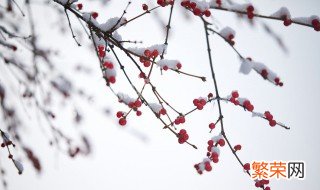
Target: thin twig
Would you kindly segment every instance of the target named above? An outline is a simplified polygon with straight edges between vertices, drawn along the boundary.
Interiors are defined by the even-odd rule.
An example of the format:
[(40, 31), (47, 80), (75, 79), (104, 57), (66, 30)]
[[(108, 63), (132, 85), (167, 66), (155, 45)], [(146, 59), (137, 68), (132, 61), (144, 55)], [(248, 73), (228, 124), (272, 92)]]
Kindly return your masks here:
[[(234, 9), (230, 9), (222, 7), (212, 6), (209, 8), (214, 9), (228, 12), (232, 12), (242, 14), (247, 14), (247, 12), (245, 11), (241, 11)], [(274, 20), (283, 21), (283, 19), (276, 17), (272, 16), (268, 16), (255, 13), (253, 13), (254, 17), (258, 17), (261, 18)], [(302, 23), (297, 21), (292, 20), (292, 23), (299, 25), (307, 26), (308, 27), (312, 27), (313, 29), (313, 26), (309, 24)]]
[(65, 7), (64, 11), (67, 17), (69, 27), (71, 31), (72, 35), (73, 38), (78, 46), (82, 46), (81, 45), (77, 40), (72, 28), (68, 13), (67, 14), (67, 10)]
[[(221, 133), (226, 141), (230, 149), (242, 167), (243, 169), (244, 165), (240, 159), (237, 154), (234, 150), (225, 132), (223, 123), (223, 119), (222, 108), (221, 106), (219, 92), (216, 78), (215, 73), (213, 68), (213, 64), (212, 60), (210, 44), (209, 39), (208, 24), (201, 16), (200, 18), (202, 19), (204, 26), (205, 33), (206, 39), (207, 49), (210, 67), (212, 77), (214, 85), (216, 95), (217, 99), (218, 108), (219, 112), (219, 118), (222, 118), (218, 121), (220, 121), (221, 129)], [(249, 171), (245, 172), (250, 176), (251, 176)]]

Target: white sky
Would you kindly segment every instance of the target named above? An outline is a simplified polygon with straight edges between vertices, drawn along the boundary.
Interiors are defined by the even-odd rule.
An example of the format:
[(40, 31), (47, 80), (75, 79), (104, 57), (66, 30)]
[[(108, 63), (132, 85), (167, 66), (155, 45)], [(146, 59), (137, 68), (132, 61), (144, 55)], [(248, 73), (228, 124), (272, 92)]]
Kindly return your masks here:
[[(125, 130), (118, 126), (114, 115), (116, 111), (124, 109), (105, 87), (99, 71), (97, 60), (94, 54), (85, 47), (78, 48), (72, 39), (69, 30), (66, 35), (61, 35), (57, 26), (53, 24), (58, 18), (52, 8), (36, 6), (35, 16), (39, 31), (48, 34), (41, 37), (41, 43), (60, 50), (60, 56), (56, 58), (59, 67), (68, 75), (75, 78), (78, 85), (85, 88), (95, 96), (95, 101), (92, 107), (85, 103), (80, 106), (87, 117), (81, 129), (91, 138), (94, 153), (89, 156), (72, 159), (58, 153), (47, 145), (47, 140), (38, 131), (39, 127), (35, 125), (25, 130), (24, 141), (33, 145), (36, 153), (40, 156), (44, 169), (41, 175), (36, 174), (29, 163), (25, 163), (25, 174), (19, 177), (9, 162), (4, 163), (8, 173), (9, 189), (14, 190), (26, 189), (31, 190), (76, 189), (81, 190), (90, 189), (145, 190), (182, 189), (186, 190), (209, 189), (255, 189), (254, 185), (248, 176), (242, 172), (240, 165), (227, 147), (222, 148), (220, 162), (214, 165), (212, 172), (199, 176), (192, 166), (201, 161), (206, 153), (206, 142), (211, 136), (208, 132), (207, 124), (217, 119), (217, 106), (208, 106), (202, 111), (191, 115), (184, 126), (190, 135), (190, 141), (197, 145), (199, 149), (195, 150), (186, 145), (180, 145), (172, 134), (162, 129), (162, 125), (151, 115), (149, 109), (143, 108), (143, 118), (131, 117)], [(238, 156), (245, 162), (260, 160), (270, 161), (277, 160), (304, 160), (307, 165), (306, 179), (302, 181), (271, 180), (271, 189), (306, 189), (315, 190), (320, 188), (318, 181), (320, 165), (318, 157), (320, 142), (318, 135), (320, 131), (318, 123), (320, 100), (319, 54), (320, 34), (309, 28), (293, 25), (287, 28), (279, 21), (266, 21), (283, 39), (289, 50), (288, 54), (284, 53), (271, 38), (260, 27), (253, 28), (244, 23), (238, 21), (234, 14), (216, 11), (212, 12), (218, 27), (229, 26), (236, 30), (236, 48), (244, 55), (250, 56), (256, 60), (264, 63), (280, 75), (285, 84), (283, 88), (275, 87), (256, 74), (244, 75), (238, 73), (239, 61), (236, 55), (226, 43), (217, 37), (211, 37), (214, 67), (221, 95), (227, 95), (233, 90), (238, 89), (240, 94), (250, 99), (257, 111), (270, 110), (276, 119), (292, 127), (290, 132), (279, 127), (271, 128), (265, 120), (251, 117), (251, 114), (229, 104), (222, 104), (226, 132), (232, 144), (241, 144), (243, 148)], [(184, 20), (180, 5), (174, 9), (172, 24), (172, 34), (169, 39), (168, 58), (178, 59), (182, 62), (184, 71), (206, 76), (208, 80), (206, 83), (170, 72), (160, 75), (157, 70), (152, 79), (163, 96), (183, 113), (191, 109), (193, 99), (214, 91), (208, 64), (203, 27), (201, 21), (193, 17), (189, 20)], [(143, 40), (146, 46), (151, 44), (164, 42), (163, 32), (151, 15), (123, 28), (119, 31), (124, 39)], [(294, 16), (320, 15), (320, 1), (276, 0), (266, 1), (258, 0), (254, 3), (261, 13), (270, 14), (285, 4)], [(91, 5), (87, 10), (96, 10), (100, 13), (99, 20), (101, 22), (110, 17), (120, 15), (127, 1), (114, 1), (104, 8), (98, 3), (84, 3), (84, 7)], [(70, 70), (77, 61), (93, 69), (94, 73), (90, 77), (74, 75)], [(115, 90), (134, 95), (133, 91), (123, 78), (122, 73), (118, 72), (119, 77)], [(133, 5), (129, 8), (127, 18), (131, 18), (141, 11), (140, 4), (146, 1), (134, 1)], [(74, 129), (66, 118), (61, 115), (56, 124), (68, 131)], [(105, 118), (98, 110), (105, 106), (112, 108), (112, 118)], [(137, 74), (129, 61), (125, 62), (130, 74), (136, 78)], [(167, 21), (168, 8), (161, 9), (163, 18)], [(66, 17), (59, 21), (66, 24)], [(128, 60), (122, 54), (121, 59)]]

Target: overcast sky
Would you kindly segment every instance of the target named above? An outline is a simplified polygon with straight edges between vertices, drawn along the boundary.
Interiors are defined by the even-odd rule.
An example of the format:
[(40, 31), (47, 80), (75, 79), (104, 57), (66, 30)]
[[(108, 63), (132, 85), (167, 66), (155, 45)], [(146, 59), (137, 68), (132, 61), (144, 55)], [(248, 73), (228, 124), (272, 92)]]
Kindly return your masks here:
[[(190, 115), (183, 127), (187, 129), (190, 136), (190, 141), (198, 146), (198, 151), (189, 146), (178, 144), (177, 140), (169, 131), (163, 130), (160, 122), (156, 120), (147, 108), (142, 109), (144, 115), (140, 118), (132, 117), (128, 119), (128, 125), (124, 128), (117, 125), (116, 112), (125, 109), (104, 85), (94, 53), (86, 47), (77, 47), (70, 34), (60, 34), (56, 21), (67, 24), (65, 17), (57, 18), (54, 8), (41, 5), (36, 5), (34, 13), (38, 33), (42, 35), (39, 43), (58, 49), (61, 54), (54, 59), (63, 72), (76, 79), (77, 85), (85, 88), (96, 97), (91, 105), (84, 103), (80, 106), (86, 118), (80, 129), (92, 139), (93, 153), (87, 157), (79, 157), (71, 159), (49, 147), (45, 138), (39, 131), (36, 125), (25, 131), (24, 140), (36, 147), (35, 152), (40, 156), (44, 169), (40, 175), (36, 174), (29, 163), (25, 162), (25, 173), (19, 177), (9, 162), (1, 162), (7, 167), (9, 189), (14, 190), (28, 189), (33, 190), (43, 189), (50, 190), (60, 189), (95, 190), (105, 189), (130, 190), (147, 190), (182, 189), (186, 190), (209, 189), (255, 189), (252, 180), (246, 175), (228, 147), (222, 148), (220, 162), (213, 165), (213, 171), (199, 176), (192, 166), (201, 161), (206, 153), (206, 142), (213, 135), (208, 133), (208, 124), (218, 118), (218, 107), (209, 105), (202, 111)], [(212, 11), (214, 22), (219, 28), (230, 26), (236, 30), (235, 47), (245, 56), (251, 56), (254, 60), (264, 63), (278, 74), (284, 82), (284, 87), (280, 88), (269, 83), (253, 72), (248, 75), (238, 73), (240, 64), (238, 57), (227, 44), (216, 36), (211, 36), (211, 41), (214, 67), (221, 96), (226, 96), (233, 90), (238, 90), (241, 96), (249, 98), (257, 111), (270, 110), (276, 119), (290, 126), (291, 131), (278, 127), (271, 128), (266, 121), (258, 118), (252, 118), (251, 114), (230, 104), (222, 104), (226, 132), (232, 144), (241, 144), (243, 148), (238, 154), (245, 163), (255, 160), (278, 161), (303, 160), (306, 164), (306, 180), (271, 180), (271, 188), (275, 190), (285, 189), (298, 190), (303, 189), (316, 190), (320, 188), (318, 180), (320, 166), (319, 159), (320, 137), (319, 121), (320, 93), (320, 56), (319, 52), (320, 34), (311, 28), (293, 25), (287, 28), (279, 21), (260, 20), (271, 26), (274, 31), (279, 34), (288, 48), (288, 53), (284, 52), (271, 37), (266, 34), (259, 25), (252, 27), (241, 21), (232, 13)], [(184, 113), (192, 108), (192, 100), (214, 90), (210, 74), (205, 42), (204, 30), (201, 21), (193, 16), (188, 21), (184, 17), (183, 10), (179, 4), (174, 8), (167, 58), (180, 60), (184, 71), (207, 77), (207, 83), (168, 71), (162, 75), (156, 70), (151, 80), (156, 84), (159, 91), (166, 99)], [(163, 31), (153, 15), (149, 15), (119, 30), (123, 39), (143, 40), (145, 46), (164, 43)], [(320, 15), (320, 1), (315, 0), (301, 1), (296, 0), (268, 1), (257, 0), (253, 3), (262, 14), (271, 14), (284, 5), (290, 10), (293, 17)], [(127, 1), (114, 1), (104, 6), (96, 2), (82, 1), (86, 10), (96, 10), (100, 15), (98, 20), (102, 22), (108, 18), (121, 15)], [(134, 96), (134, 92), (119, 71), (115, 91), (120, 91)], [(75, 63), (81, 63), (92, 69), (93, 73), (89, 76), (74, 75), (71, 70)], [(135, 1), (128, 10), (127, 18), (131, 18), (141, 12), (140, 4), (146, 1)], [(62, 116), (55, 122), (67, 132), (72, 130), (74, 126)], [(122, 53), (121, 57), (127, 65), (130, 75), (134, 77), (138, 76), (131, 63)], [(107, 118), (100, 110), (104, 107), (110, 108), (112, 116)], [(167, 21), (169, 8), (163, 8), (158, 12)], [(74, 27), (81, 29), (73, 18)], [(83, 44), (90, 44), (84, 37)], [(147, 97), (155, 101), (148, 92)], [(137, 86), (141, 87), (142, 83), (137, 82)], [(219, 133), (218, 128), (213, 134)]]

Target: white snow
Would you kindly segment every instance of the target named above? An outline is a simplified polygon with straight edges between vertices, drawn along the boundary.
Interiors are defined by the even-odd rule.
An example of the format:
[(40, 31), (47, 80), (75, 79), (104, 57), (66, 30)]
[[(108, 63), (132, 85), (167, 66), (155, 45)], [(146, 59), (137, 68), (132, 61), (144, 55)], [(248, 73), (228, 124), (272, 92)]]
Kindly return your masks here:
[[(211, 8), (212, 7), (219, 7), (219, 4), (217, 4), (216, 0), (211, 0), (209, 4)], [(221, 0), (221, 7), (226, 7), (226, 4), (226, 3), (228, 3), (223, 0)]]
[(199, 165), (199, 170), (204, 171), (205, 169), (205, 165), (202, 161)]
[(268, 73), (267, 78), (267, 79), (272, 82), (274, 82), (274, 80), (277, 76), (278, 75), (271, 70), (265, 65), (263, 63), (255, 62), (252, 61), (253, 65), (253, 68), (259, 73), (261, 73), (264, 68)]
[(3, 140), (6, 142), (10, 141), (10, 136), (7, 132), (3, 132), (2, 135)]
[(253, 110), (252, 115), (252, 117), (264, 117), (264, 114), (258, 112), (254, 112)]
[(116, 29), (120, 27), (120, 25), (126, 22), (126, 18), (124, 17), (123, 16), (119, 22), (120, 17), (119, 19), (119, 17), (114, 17), (109, 19), (104, 23), (99, 25), (99, 27), (102, 31), (106, 32), (113, 28), (114, 29)]
[(214, 152), (218, 154), (218, 157), (220, 155), (220, 151), (219, 147), (214, 146), (211, 148), (211, 152)]
[(239, 71), (241, 73), (246, 74), (246, 75), (250, 73), (253, 68), (257, 73), (261, 74), (262, 70), (266, 70), (268, 74), (267, 77), (267, 78), (270, 82), (275, 83), (274, 79), (278, 77), (278, 75), (276, 73), (271, 70), (264, 64), (259, 62), (251, 61), (247, 59), (243, 59), (241, 63), (241, 65)]
[(207, 101), (209, 99), (206, 97), (200, 97), (196, 98), (199, 100), (203, 100)]
[(145, 50), (149, 50), (152, 51), (157, 50), (160, 55), (164, 50), (164, 54), (166, 54), (166, 47), (167, 49), (166, 45), (162, 44), (156, 44), (145, 48), (132, 47), (126, 48), (130, 51), (135, 52), (133, 53), (137, 54), (141, 56), (144, 56), (144, 52)]
[(122, 41), (122, 37), (116, 30), (115, 32), (113, 32), (112, 36), (114, 36), (112, 37), (118, 41)]
[(279, 18), (281, 18), (282, 16), (286, 16), (288, 18), (286, 19), (291, 19), (291, 15), (289, 11), (286, 7), (281, 7), (279, 10), (269, 16)]
[(320, 16), (313, 15), (309, 17), (300, 17), (292, 18), (292, 21), (299, 22), (305, 24), (310, 25), (312, 24), (312, 20), (315, 19), (320, 20), (319, 17)]
[(218, 134), (220, 135), (214, 136), (211, 138), (215, 143), (219, 141), (221, 139), (223, 139), (223, 135), (222, 134)]
[(13, 160), (14, 164), (15, 165), (19, 172), (19, 174), (23, 174), (22, 173), (24, 169), (23, 165), (21, 164), (22, 163), (16, 160)]
[(93, 32), (93, 36), (92, 34), (93, 38), (94, 42), (95, 42), (96, 46), (102, 46), (106, 47), (106, 43), (105, 40), (99, 37)]
[(203, 163), (212, 161), (208, 158), (204, 158), (203, 161)]
[(117, 95), (119, 99), (120, 100), (127, 105), (132, 102), (135, 102), (135, 99), (130, 97), (129, 95), (119, 92), (118, 94), (117, 92)]
[(228, 27), (225, 27), (219, 32), (222, 37), (228, 40), (229, 36), (232, 35), (235, 37), (236, 32), (230, 27), (226, 26)]
[(177, 69), (177, 64), (180, 63), (178, 60), (174, 60), (162, 59), (163, 60), (159, 60), (157, 63), (158, 66), (163, 69), (166, 65), (169, 69)]
[(72, 89), (72, 85), (69, 80), (64, 77), (65, 76), (60, 75), (58, 76), (51, 81), (53, 82), (51, 82), (57, 89), (63, 93), (68, 94), (68, 92)]
[(84, 12), (82, 15), (82, 16), (86, 22), (90, 23), (95, 26), (99, 28), (100, 26), (100, 25), (97, 21), (97, 20), (92, 17), (92, 13), (88, 12)]
[(159, 114), (161, 109), (163, 108), (160, 104), (154, 103), (150, 103), (149, 105), (150, 107), (153, 111), (154, 112)]
[(247, 11), (247, 7), (252, 6), (252, 4), (248, 3), (240, 4), (236, 3), (232, 3), (234, 4), (228, 6), (228, 9), (239, 11), (243, 11), (245, 12)]
[(196, 3), (196, 7), (200, 9), (202, 12), (209, 9), (210, 7), (210, 2), (204, 1), (206, 0), (200, 0), (202, 1), (198, 0), (190, 0), (190, 4), (192, 2)]
[(250, 101), (246, 98), (240, 97), (236, 100), (238, 100), (240, 105), (244, 105), (242, 104), (246, 101)]
[(239, 72), (244, 74), (246, 75), (250, 73), (252, 69), (253, 65), (254, 64), (250, 61), (246, 59), (242, 59), (241, 65), (239, 71)]

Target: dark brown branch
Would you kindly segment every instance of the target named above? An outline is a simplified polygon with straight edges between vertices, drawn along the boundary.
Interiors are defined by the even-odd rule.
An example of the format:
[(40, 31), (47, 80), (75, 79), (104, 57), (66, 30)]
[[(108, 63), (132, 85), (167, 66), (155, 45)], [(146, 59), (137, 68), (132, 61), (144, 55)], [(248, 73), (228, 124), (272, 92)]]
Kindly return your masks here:
[[(245, 14), (246, 16), (247, 12), (245, 11), (241, 11), (233, 9), (224, 8), (224, 7), (211, 6), (210, 8), (213, 9), (224, 11), (237, 13), (240, 14)], [(267, 19), (281, 21), (283, 21), (283, 19), (281, 18), (270, 16), (263, 15), (255, 13), (253, 13), (254, 17), (257, 17)], [(311, 25), (292, 20), (292, 23), (299, 25), (305, 26), (313, 28), (313, 26)]]
[(174, 4), (172, 4), (170, 10), (169, 18), (168, 23), (166, 26), (166, 33), (164, 45), (166, 46), (163, 50), (160, 56), (161, 60), (162, 59), (164, 58), (164, 54), (167, 46), (168, 44), (169, 33), (171, 26), (171, 20), (173, 12)]
[[(203, 21), (206, 38), (207, 49), (211, 73), (214, 85), (216, 95), (217, 99), (219, 114), (220, 121), (221, 127), (221, 133), (226, 141), (230, 149), (242, 167), (243, 169), (244, 165), (240, 159), (237, 154), (234, 150), (230, 142), (229, 141), (228, 137), (227, 137), (224, 129), (223, 120), (224, 117), (223, 117), (221, 105), (220, 100), (219, 92), (216, 78), (215, 73), (213, 67), (213, 65), (211, 53), (210, 43), (209, 41), (208, 22), (206, 21), (201, 17), (200, 17), (202, 20)], [(248, 170), (247, 173), (250, 177), (251, 176)]]
[(72, 28), (72, 27), (69, 16), (67, 12), (67, 10), (65, 7), (64, 11), (66, 15), (68, 22), (69, 27), (73, 38), (78, 46), (82, 46), (81, 45), (77, 40)]

